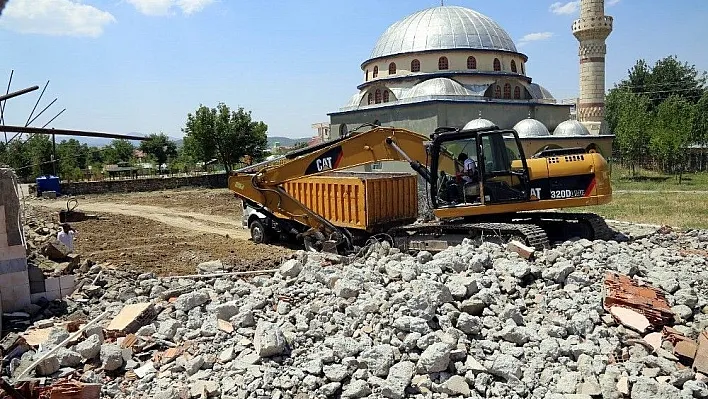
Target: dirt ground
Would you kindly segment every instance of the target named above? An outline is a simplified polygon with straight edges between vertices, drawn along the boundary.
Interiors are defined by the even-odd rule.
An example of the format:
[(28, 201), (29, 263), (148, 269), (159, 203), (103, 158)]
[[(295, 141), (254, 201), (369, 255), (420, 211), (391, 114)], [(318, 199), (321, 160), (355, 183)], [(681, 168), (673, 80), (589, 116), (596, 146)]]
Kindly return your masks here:
[[(98, 195), (77, 197), (79, 204), (76, 209), (100, 217), (71, 224), (77, 230), (76, 251), (85, 258), (100, 263), (109, 263), (118, 267), (167, 275), (195, 274), (198, 263), (219, 259), (229, 268), (237, 271), (266, 269), (276, 267), (282, 259), (292, 253), (292, 249), (274, 245), (258, 245), (249, 240), (250, 233), (241, 226), (241, 203), (225, 190), (192, 189), (141, 193)], [(66, 199), (29, 201), (31, 212), (45, 220), (58, 221), (58, 210), (66, 208)]]
[(235, 197), (229, 189), (203, 189), (185, 188), (183, 189), (165, 190), (161, 191), (138, 193), (112, 194), (77, 196), (80, 208), (83, 202), (107, 202), (123, 204), (157, 206), (188, 212), (196, 212), (208, 215), (226, 216), (240, 221), (242, 213), (241, 201)]

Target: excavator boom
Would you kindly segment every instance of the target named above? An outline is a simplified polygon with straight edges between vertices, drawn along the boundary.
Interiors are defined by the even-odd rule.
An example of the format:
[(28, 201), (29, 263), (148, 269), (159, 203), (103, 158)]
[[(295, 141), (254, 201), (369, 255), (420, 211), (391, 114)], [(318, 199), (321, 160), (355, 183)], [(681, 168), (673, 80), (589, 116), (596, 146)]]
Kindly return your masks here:
[[(283, 183), (301, 178), (383, 161), (406, 161), (425, 178), (429, 178), (424, 162), (428, 156), (426, 152), (426, 137), (404, 129), (378, 127), (366, 132), (359, 133), (310, 149), (306, 149), (287, 156), (291, 158), (288, 162), (248, 173), (237, 173), (229, 177), (228, 187), (240, 197), (253, 204), (261, 211), (276, 217), (293, 220), (310, 227), (312, 232), (321, 232), (327, 239), (336, 241), (347, 240), (346, 233), (295, 199), (282, 188)], [(444, 157), (444, 162), (451, 164), (453, 160), (449, 157)], [(346, 237), (330, 237), (342, 234)]]

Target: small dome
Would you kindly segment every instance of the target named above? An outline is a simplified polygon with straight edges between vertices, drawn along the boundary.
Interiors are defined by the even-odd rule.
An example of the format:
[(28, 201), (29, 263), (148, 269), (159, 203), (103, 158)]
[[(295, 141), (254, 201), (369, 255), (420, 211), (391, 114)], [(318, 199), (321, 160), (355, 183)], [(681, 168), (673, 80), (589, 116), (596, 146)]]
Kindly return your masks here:
[(472, 120), (465, 125), (463, 129), (464, 130), (468, 130), (485, 128), (494, 127), (495, 125), (494, 123), (486, 119), (482, 118), (479, 118)]
[(448, 78), (439, 77), (437, 78), (429, 79), (417, 84), (410, 90), (406, 96), (406, 98), (410, 98), (430, 96), (470, 96), (475, 95), (475, 93), (466, 88), (456, 81)]
[(553, 133), (554, 136), (566, 136), (564, 137), (573, 136), (586, 136), (591, 134), (583, 124), (576, 120), (566, 120), (557, 126)]
[(518, 134), (520, 138), (529, 137), (536, 137), (549, 136), (550, 134), (548, 130), (545, 125), (539, 121), (531, 118), (527, 118), (517, 123), (513, 128)]
[(507, 51), (516, 53), (517, 49), (508, 33), (498, 24), (490, 18), (478, 12), (468, 8), (457, 6), (440, 6), (417, 12), (391, 25), (380, 37), (370, 55), (370, 59), (399, 54), (432, 50), (466, 49), (495, 50)]

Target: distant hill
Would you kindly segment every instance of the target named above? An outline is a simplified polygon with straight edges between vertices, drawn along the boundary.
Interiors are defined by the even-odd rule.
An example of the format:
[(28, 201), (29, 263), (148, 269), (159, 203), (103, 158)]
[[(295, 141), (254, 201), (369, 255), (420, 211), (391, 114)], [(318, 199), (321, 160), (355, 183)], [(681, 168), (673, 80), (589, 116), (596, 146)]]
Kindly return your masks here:
[(280, 146), (284, 146), (288, 147), (293, 145), (299, 142), (303, 142), (308, 143), (311, 139), (311, 137), (301, 138), (292, 138), (276, 136), (269, 137), (267, 141), (269, 148), (273, 146), (275, 142), (279, 142)]

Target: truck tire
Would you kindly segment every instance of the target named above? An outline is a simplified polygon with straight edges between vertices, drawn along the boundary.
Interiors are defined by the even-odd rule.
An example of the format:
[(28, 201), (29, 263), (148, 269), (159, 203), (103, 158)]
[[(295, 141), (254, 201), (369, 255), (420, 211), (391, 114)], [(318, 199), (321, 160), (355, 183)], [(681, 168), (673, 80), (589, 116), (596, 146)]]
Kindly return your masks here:
[(270, 233), (261, 220), (256, 219), (251, 222), (250, 227), (251, 237), (254, 242), (258, 244), (266, 244), (270, 243), (270, 239), (271, 235)]

